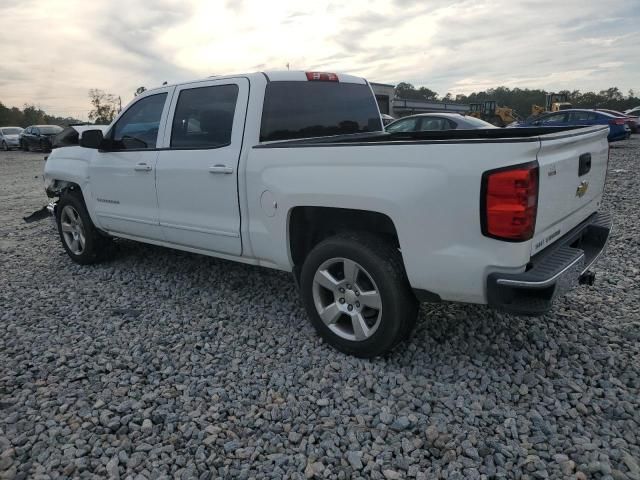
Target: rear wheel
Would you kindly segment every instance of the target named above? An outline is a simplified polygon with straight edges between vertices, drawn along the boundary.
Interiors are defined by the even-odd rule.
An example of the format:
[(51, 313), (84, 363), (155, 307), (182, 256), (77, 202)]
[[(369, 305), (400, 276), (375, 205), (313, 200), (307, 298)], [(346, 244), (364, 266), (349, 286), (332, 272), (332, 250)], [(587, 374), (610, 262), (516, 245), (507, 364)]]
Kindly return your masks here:
[(410, 288), (398, 250), (381, 238), (366, 233), (339, 234), (321, 242), (310, 252), (303, 265), (300, 280), (303, 302), (315, 328), (325, 341), (342, 352), (361, 357), (371, 357), (382, 354), (392, 349), (412, 331), (417, 315), (418, 303)]
[(2, 149), (5, 151), (9, 151), (9, 148), (6, 142), (4, 140), (2, 143)]
[(95, 263), (103, 259), (108, 249), (109, 239), (101, 235), (94, 226), (87, 211), (83, 200), (79, 194), (72, 191), (64, 194), (58, 203), (56, 209), (56, 217), (58, 229), (62, 244), (65, 250), (74, 262), (81, 264), (88, 264)]

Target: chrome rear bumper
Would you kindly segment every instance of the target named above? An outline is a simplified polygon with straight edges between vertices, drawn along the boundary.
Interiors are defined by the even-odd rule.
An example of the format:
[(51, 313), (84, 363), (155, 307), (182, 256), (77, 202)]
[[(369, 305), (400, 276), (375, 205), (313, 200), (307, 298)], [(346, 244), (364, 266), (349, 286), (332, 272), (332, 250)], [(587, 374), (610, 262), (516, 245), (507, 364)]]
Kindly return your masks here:
[(491, 273), (487, 281), (487, 295), (489, 305), (515, 314), (541, 315), (552, 307), (553, 300), (581, 284), (593, 284), (594, 274), (588, 270), (595, 263), (606, 247), (612, 226), (611, 215), (599, 212), (594, 214), (556, 242), (531, 258), (530, 264), (525, 272), (517, 274)]

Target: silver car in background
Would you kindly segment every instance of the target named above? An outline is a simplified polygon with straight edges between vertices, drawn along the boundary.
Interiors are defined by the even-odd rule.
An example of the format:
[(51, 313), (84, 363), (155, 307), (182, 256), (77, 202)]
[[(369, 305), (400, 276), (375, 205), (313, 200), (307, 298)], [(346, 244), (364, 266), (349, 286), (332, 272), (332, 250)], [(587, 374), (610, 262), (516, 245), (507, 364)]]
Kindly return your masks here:
[(455, 113), (423, 113), (401, 118), (385, 126), (386, 132), (413, 132), (462, 129), (487, 129), (498, 128), (491, 124), (482, 120), (469, 116), (465, 116)]
[(13, 148), (19, 148), (19, 136), (23, 130), (21, 127), (0, 127), (0, 149), (7, 151)]

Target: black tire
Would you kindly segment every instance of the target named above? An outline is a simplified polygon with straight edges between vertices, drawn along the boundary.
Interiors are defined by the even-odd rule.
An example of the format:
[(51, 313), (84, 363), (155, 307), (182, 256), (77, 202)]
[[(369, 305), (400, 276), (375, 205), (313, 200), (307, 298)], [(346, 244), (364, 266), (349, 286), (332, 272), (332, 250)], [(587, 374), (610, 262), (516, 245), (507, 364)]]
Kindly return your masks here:
[[(61, 242), (66, 252), (73, 261), (83, 265), (96, 263), (104, 259), (110, 250), (110, 239), (100, 234), (92, 222), (87, 210), (83, 199), (80, 193), (75, 190), (68, 190), (61, 197), (56, 206), (56, 221)], [(72, 245), (65, 237), (62, 224), (64, 215), (75, 210), (80, 221), (84, 239), (84, 243), (83, 247), (80, 251), (72, 249)], [(65, 209), (69, 206), (69, 210)]]
[(5, 151), (9, 151), (9, 148), (6, 142), (4, 140), (2, 143), (2, 149)]
[[(326, 239), (315, 246), (304, 261), (300, 277), (301, 296), (305, 307), (313, 325), (317, 331), (326, 342), (341, 352), (364, 358), (374, 357), (388, 352), (410, 335), (416, 321), (419, 305), (411, 289), (405, 272), (400, 253), (391, 243), (380, 237), (366, 233), (344, 233)], [(381, 305), (378, 317), (373, 310), (377, 325), (370, 336), (361, 340), (344, 338), (345, 334), (336, 334), (336, 328), (342, 321), (347, 331), (352, 321), (350, 314), (345, 312), (330, 328), (322, 319), (316, 305), (321, 288), (313, 283), (319, 268), (331, 263), (335, 258), (355, 262), (364, 274), (356, 274), (362, 283), (372, 280), (372, 288), (378, 292)], [(338, 309), (344, 307), (344, 302), (338, 307), (339, 300), (344, 298), (337, 298), (332, 302), (332, 298), (329, 294), (327, 303), (334, 303)], [(361, 288), (357, 286), (352, 286), (354, 292)], [(335, 278), (341, 278), (338, 271)], [(329, 290), (324, 290), (326, 298)], [(351, 299), (358, 300), (352, 294)], [(365, 275), (364, 280), (359, 275)], [(352, 301), (346, 298), (346, 303)]]

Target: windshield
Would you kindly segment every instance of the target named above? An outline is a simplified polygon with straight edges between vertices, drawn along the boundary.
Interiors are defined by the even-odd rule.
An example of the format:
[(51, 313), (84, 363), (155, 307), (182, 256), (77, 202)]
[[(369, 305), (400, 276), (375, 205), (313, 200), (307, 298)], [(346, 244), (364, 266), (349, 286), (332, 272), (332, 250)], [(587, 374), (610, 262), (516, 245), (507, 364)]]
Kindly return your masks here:
[(24, 130), (21, 128), (16, 127), (12, 127), (10, 128), (4, 128), (0, 129), (4, 135), (14, 135), (19, 134)]
[(60, 127), (55, 125), (51, 125), (49, 126), (39, 126), (38, 128), (41, 134), (56, 134), (64, 130)]

